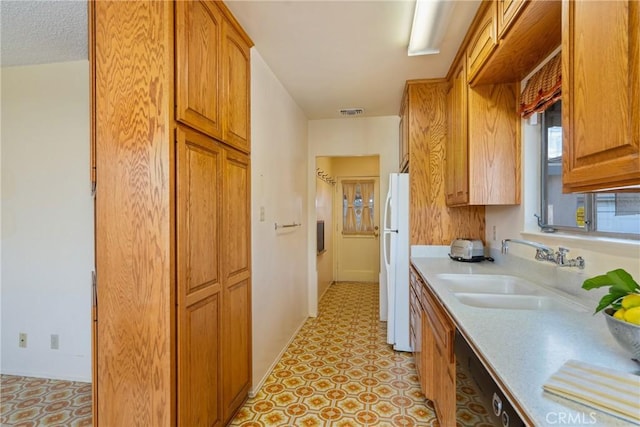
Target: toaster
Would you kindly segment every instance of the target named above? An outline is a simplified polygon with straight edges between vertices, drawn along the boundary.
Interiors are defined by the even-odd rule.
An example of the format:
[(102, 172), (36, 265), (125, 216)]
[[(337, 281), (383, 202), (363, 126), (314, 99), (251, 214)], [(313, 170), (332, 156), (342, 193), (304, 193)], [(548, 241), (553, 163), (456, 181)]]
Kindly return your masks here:
[(476, 239), (456, 238), (451, 243), (449, 257), (458, 261), (473, 262), (482, 261), (486, 259), (484, 255), (484, 247), (482, 241)]

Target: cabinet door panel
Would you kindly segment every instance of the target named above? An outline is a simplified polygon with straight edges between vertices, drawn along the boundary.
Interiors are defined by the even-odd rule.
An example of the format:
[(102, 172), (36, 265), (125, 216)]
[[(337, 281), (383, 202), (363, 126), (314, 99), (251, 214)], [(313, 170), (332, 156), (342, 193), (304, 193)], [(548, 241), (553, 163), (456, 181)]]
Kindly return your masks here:
[(468, 47), (466, 56), (467, 60), (467, 79), (470, 83), (478, 73), (493, 51), (497, 44), (496, 32), (495, 7), (493, 3), (487, 8), (482, 20), (471, 41)]
[(222, 288), (220, 269), (220, 216), (222, 151), (212, 139), (180, 127), (177, 131), (177, 236), (177, 267), (178, 417), (180, 425), (199, 426), (222, 425), (222, 384), (220, 355), (221, 351)]
[(225, 265), (225, 279), (227, 280), (242, 273), (249, 273), (250, 265), (250, 165), (248, 156), (232, 153), (227, 150), (224, 171), (224, 179), (225, 197), (223, 206), (224, 210), (224, 220)]
[(464, 62), (458, 66), (452, 78), (452, 85), (448, 95), (449, 111), (449, 119), (448, 123), (449, 133), (447, 137), (446, 156), (446, 203), (451, 206), (467, 204), (469, 200), (469, 188), (468, 171), (469, 167), (468, 156), (468, 132), (467, 128), (468, 120), (467, 93), (468, 95)]
[(497, 23), (498, 39), (502, 38), (509, 27), (520, 10), (525, 5), (526, 1), (524, 0), (496, 0), (497, 8)]
[(231, 416), (244, 401), (251, 383), (251, 365), (250, 361), (251, 347), (251, 312), (251, 284), (249, 279), (245, 279), (225, 289), (225, 342), (224, 385), (225, 419)]
[(250, 54), (248, 46), (233, 27), (225, 22), (223, 26), (223, 82), (225, 105), (224, 133), (223, 138), (225, 142), (245, 152), (250, 152)]
[(224, 401), (225, 419), (229, 418), (245, 400), (251, 384), (251, 325), (250, 216), (250, 169), (249, 158), (245, 155), (226, 150), (225, 155), (224, 172), (223, 227), (223, 241), (225, 245), (223, 275), (225, 314), (223, 361)]
[(565, 191), (595, 190), (640, 183), (640, 88), (639, 82), (640, 42), (640, 6), (637, 1), (626, 1), (612, 2), (604, 1), (574, 2), (563, 3), (563, 53), (563, 85), (563, 182)]
[(222, 24), (222, 18), (218, 9), (211, 2), (195, 1), (178, 1), (175, 6), (176, 48), (176, 119), (217, 139), (222, 138), (220, 77)]
[(468, 91), (468, 105), (469, 117), (468, 121), (469, 195), (468, 199), (470, 204), (496, 205), (520, 203), (520, 118), (516, 111), (518, 88), (516, 84), (479, 85)]
[(216, 293), (200, 301), (187, 307), (182, 314), (182, 322), (180, 342), (179, 365), (179, 405), (178, 409), (179, 425), (199, 427), (222, 426), (221, 395), (218, 388), (221, 383), (220, 361), (220, 329), (221, 313), (220, 294)]
[(197, 291), (220, 283), (219, 264), (219, 213), (221, 193), (221, 153), (219, 147), (211, 140), (194, 132), (187, 132), (178, 129), (178, 209), (177, 213), (178, 225), (178, 276), (180, 281), (179, 290), (181, 296), (188, 298)]

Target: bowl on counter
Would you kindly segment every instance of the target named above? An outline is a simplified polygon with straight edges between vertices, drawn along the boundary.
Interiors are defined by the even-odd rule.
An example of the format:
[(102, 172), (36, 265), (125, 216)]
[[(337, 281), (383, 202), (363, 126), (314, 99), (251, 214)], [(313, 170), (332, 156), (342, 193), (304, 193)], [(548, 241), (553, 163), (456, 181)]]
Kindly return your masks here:
[(613, 315), (615, 310), (611, 308), (604, 309), (604, 314), (607, 324), (609, 330), (615, 339), (623, 348), (631, 353), (636, 360), (640, 360), (640, 325), (638, 325), (614, 318)]

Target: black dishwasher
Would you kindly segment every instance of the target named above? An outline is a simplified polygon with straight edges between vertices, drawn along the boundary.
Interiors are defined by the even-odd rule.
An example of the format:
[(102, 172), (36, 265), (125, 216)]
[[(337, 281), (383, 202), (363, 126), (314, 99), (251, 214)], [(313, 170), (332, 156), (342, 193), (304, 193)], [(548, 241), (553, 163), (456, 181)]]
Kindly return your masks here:
[[(490, 420), (493, 426), (512, 427), (524, 427), (525, 423), (521, 419), (509, 401), (504, 395), (489, 373), (459, 331), (456, 329), (455, 344), (456, 368), (463, 377), (471, 378), (473, 382), (472, 386), (476, 389), (473, 393), (477, 392), (482, 404), (488, 413), (485, 420)], [(456, 393), (469, 393), (469, 390), (462, 390), (458, 389)], [(465, 413), (463, 408), (457, 408), (457, 414)], [(458, 425), (464, 425), (465, 420), (458, 419)], [(460, 383), (457, 379), (456, 383), (457, 387)], [(463, 399), (456, 399), (460, 403)]]

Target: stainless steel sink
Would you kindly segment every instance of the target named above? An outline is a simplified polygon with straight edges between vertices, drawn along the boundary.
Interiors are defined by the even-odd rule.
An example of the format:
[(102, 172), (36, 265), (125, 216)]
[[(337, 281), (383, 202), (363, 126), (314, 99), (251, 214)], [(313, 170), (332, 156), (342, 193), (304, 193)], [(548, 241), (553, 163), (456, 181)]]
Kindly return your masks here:
[(474, 307), (482, 308), (501, 309), (530, 310), (569, 310), (583, 312), (588, 311), (585, 307), (559, 296), (539, 295), (503, 294), (455, 292), (453, 295), (463, 304)]
[(532, 295), (536, 295), (541, 292), (538, 286), (524, 279), (510, 275), (478, 274), (438, 274), (437, 276), (447, 288), (452, 292), (480, 293), (499, 294)]

